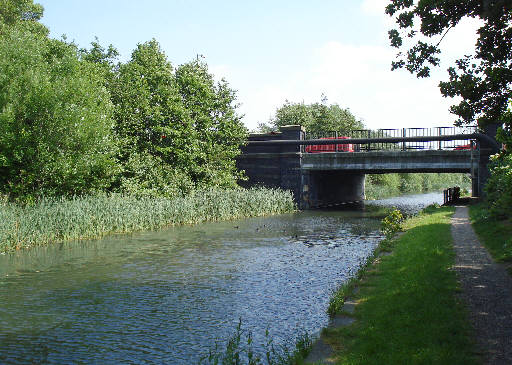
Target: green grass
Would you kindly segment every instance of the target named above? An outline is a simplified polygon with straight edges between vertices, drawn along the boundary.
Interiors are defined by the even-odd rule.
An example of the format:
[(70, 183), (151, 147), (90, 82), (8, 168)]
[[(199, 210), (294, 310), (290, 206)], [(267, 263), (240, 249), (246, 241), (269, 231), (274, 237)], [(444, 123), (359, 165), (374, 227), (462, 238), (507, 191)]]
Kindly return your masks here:
[(230, 190), (212, 189), (195, 192), (185, 197), (171, 199), (161, 198), (139, 198), (117, 194), (55, 199), (43, 199), (32, 206), (23, 207), (6, 201), (0, 202), (0, 252), (4, 252), (71, 240), (97, 238), (114, 233), (125, 233), (156, 229), (166, 226), (197, 223), (205, 221), (226, 220), (290, 212), (296, 209), (291, 193), (286, 191), (262, 188), (253, 189), (234, 189)]
[[(481, 242), (489, 251), (495, 260), (501, 262), (512, 263), (512, 219), (504, 220), (498, 220), (491, 217), (488, 213), (485, 203), (481, 203), (470, 206), (470, 216), (472, 223), (472, 225)], [(510, 273), (512, 270), (508, 269)]]
[(326, 339), (337, 350), (338, 364), (475, 364), (476, 359), (472, 352), (472, 343), (466, 317), (466, 312), (456, 299), (457, 285), (455, 274), (450, 268), (453, 264), (454, 258), (449, 219), (453, 213), (453, 208), (430, 208), (425, 212), (405, 222), (406, 232), (393, 243), (393, 251), (391, 255), (378, 258), (379, 264), (370, 264), (360, 276), (358, 283), (359, 291), (351, 296), (358, 302), (354, 315), (357, 320), (351, 326), (325, 330)]

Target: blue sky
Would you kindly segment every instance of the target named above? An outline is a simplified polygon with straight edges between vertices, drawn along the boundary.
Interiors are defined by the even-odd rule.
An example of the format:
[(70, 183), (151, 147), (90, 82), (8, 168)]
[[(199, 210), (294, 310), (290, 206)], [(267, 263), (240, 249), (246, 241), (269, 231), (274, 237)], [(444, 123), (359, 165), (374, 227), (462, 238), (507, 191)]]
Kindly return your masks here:
[(393, 23), (383, 13), (387, 0), (324, 0), (316, 2), (303, 0), (246, 1), (152, 0), (143, 1), (123, 0), (35, 0), (46, 8), (42, 22), (50, 28), (52, 38), (60, 38), (63, 34), (82, 47), (87, 47), (96, 35), (102, 45), (113, 44), (120, 52), (122, 61), (126, 61), (137, 44), (155, 38), (161, 45), (171, 63), (177, 65), (192, 60), (198, 55), (204, 56), (211, 72), (219, 78), (224, 77), (232, 88), (236, 89), (245, 124), (253, 130), (259, 122), (266, 122), (286, 99), (295, 102), (318, 102), (324, 93), (330, 102), (348, 108), (370, 128), (390, 128), (451, 125), (455, 119), (447, 110), (452, 101), (442, 98), (437, 87), (439, 80), (446, 78), (445, 70), (454, 57), (463, 55), (473, 48), (475, 24), (465, 21), (442, 42), (446, 49), (446, 61), (440, 71), (427, 80), (419, 80), (404, 71), (390, 72), (390, 64), (394, 57), (394, 50), (388, 45), (387, 32)]

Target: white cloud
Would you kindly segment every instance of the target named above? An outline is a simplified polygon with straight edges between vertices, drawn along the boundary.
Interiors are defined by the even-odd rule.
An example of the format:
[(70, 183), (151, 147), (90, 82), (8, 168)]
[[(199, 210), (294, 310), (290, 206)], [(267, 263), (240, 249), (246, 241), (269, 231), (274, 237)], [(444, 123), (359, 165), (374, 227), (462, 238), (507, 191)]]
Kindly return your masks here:
[(367, 14), (372, 15), (385, 15), (385, 10), (384, 10), (389, 1), (385, 0), (364, 0), (361, 6), (362, 10)]
[(246, 114), (245, 122), (248, 127), (254, 129), (258, 122), (265, 122), (285, 100), (310, 103), (319, 101), (322, 93), (326, 94), (330, 103), (338, 103), (341, 107), (348, 108), (370, 128), (391, 128), (447, 126), (452, 124), (456, 117), (449, 113), (449, 106), (455, 104), (457, 100), (443, 98), (438, 87), (439, 81), (448, 79), (446, 70), (455, 60), (473, 51), (476, 38), (476, 31), (481, 23), (472, 19), (465, 19), (447, 34), (442, 43), (441, 67), (435, 70), (430, 78), (418, 79), (404, 70), (391, 71), (391, 62), (395, 57), (396, 50), (389, 46), (387, 38), (387, 30), (393, 26), (392, 19), (383, 12), (387, 0), (364, 0), (361, 6), (364, 13), (375, 18), (380, 24), (381, 31), (376, 35), (377, 45), (362, 45), (346, 44), (334, 41), (324, 43), (310, 50), (311, 59), (299, 67), (301, 72), (286, 73), (286, 68), (280, 70), (280, 82), (262, 81), (255, 74), (250, 80), (239, 77), (239, 98), (243, 105), (241, 111)]
[(368, 127), (375, 128), (426, 127), (432, 126), (450, 125), (455, 118), (448, 113), (450, 102), (442, 97), (437, 86), (439, 80), (435, 79), (420, 80), (404, 71), (390, 72), (390, 63), (394, 53), (389, 47), (344, 45), (338, 42), (330, 42), (313, 51), (313, 65), (298, 74), (290, 74), (286, 80), (279, 84), (263, 84), (248, 90), (240, 90), (239, 96), (243, 103), (242, 112), (246, 114), (246, 124), (253, 129), (261, 121), (266, 121), (286, 99), (295, 102), (303, 101), (307, 103), (319, 101), (322, 93), (327, 95), (330, 103), (338, 103), (341, 107), (348, 108), (358, 117), (363, 119)]

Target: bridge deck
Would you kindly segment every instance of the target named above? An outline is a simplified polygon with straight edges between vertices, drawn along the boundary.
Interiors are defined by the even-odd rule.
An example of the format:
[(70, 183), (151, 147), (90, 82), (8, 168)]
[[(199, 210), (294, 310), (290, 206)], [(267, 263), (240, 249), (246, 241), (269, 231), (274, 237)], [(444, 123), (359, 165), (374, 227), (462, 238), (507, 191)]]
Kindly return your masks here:
[(302, 153), (301, 166), (302, 170), (339, 170), (369, 173), (410, 172), (470, 172), (473, 168), (477, 168), (479, 155), (478, 151), (465, 150), (427, 150), (423, 151), (386, 151), (364, 152)]

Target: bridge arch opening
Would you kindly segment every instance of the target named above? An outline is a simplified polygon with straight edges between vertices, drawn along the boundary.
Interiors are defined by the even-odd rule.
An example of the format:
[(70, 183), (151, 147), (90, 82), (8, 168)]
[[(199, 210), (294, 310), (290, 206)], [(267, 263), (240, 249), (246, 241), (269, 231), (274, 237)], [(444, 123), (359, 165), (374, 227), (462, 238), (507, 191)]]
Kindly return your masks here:
[(348, 172), (336, 170), (314, 170), (304, 174), (303, 189), (305, 193), (303, 197), (308, 206), (312, 208), (346, 203), (363, 201), (365, 197), (365, 174), (356, 172)]

